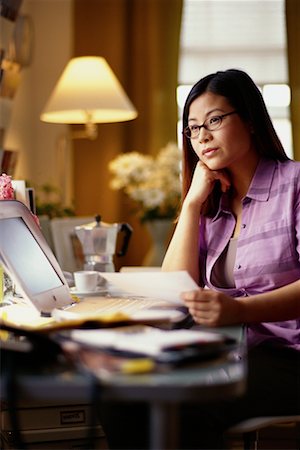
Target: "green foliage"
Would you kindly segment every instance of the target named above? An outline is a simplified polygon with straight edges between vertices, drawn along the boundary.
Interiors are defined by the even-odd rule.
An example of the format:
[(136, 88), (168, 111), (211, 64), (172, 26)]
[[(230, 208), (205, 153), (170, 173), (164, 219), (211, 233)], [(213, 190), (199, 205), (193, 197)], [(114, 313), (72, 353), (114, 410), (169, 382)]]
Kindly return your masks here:
[(70, 216), (74, 216), (75, 212), (73, 208), (68, 206), (63, 205), (61, 198), (61, 194), (60, 189), (56, 187), (49, 183), (46, 183), (35, 187), (36, 203), (36, 214), (39, 216), (46, 215), (50, 218)]

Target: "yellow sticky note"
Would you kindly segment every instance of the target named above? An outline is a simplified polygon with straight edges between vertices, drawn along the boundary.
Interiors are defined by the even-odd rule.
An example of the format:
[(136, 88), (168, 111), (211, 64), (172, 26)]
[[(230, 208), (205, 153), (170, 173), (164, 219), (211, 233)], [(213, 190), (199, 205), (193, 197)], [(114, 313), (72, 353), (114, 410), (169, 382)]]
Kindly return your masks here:
[[(7, 331), (1, 330), (0, 333), (0, 340), (4, 341), (8, 340), (9, 334)], [(1, 313), (0, 311), (0, 319), (1, 319), (5, 322), (7, 318), (7, 313), (6, 311), (2, 311)]]
[(129, 360), (123, 363), (121, 369), (122, 372), (128, 374), (139, 374), (152, 372), (155, 368), (155, 362), (147, 358), (138, 358), (136, 359)]

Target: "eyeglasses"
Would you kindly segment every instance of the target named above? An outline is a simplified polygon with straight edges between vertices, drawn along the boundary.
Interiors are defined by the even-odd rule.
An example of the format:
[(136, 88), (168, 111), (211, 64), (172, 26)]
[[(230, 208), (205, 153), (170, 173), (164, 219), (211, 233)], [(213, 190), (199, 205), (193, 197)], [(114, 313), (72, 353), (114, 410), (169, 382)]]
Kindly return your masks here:
[(194, 125), (188, 126), (183, 130), (183, 134), (188, 138), (190, 139), (194, 139), (198, 137), (200, 133), (200, 130), (202, 127), (209, 131), (214, 131), (218, 129), (221, 125), (225, 117), (235, 113), (237, 113), (237, 111), (231, 111), (231, 112), (220, 115), (210, 117), (205, 120), (202, 125)]

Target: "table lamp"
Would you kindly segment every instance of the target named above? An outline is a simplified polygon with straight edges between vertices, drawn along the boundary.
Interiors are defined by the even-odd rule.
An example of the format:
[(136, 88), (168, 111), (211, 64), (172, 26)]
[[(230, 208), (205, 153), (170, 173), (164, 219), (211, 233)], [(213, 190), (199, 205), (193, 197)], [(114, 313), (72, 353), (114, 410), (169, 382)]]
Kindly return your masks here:
[(103, 57), (88, 56), (72, 58), (64, 70), (48, 100), (44, 109), (41, 114), (40, 119), (45, 122), (69, 124), (85, 124), (85, 130), (72, 133), (72, 138), (82, 138), (97, 139), (97, 123), (109, 123), (126, 121), (131, 120), (137, 117), (137, 111), (127, 96), (123, 88), (106, 61)]

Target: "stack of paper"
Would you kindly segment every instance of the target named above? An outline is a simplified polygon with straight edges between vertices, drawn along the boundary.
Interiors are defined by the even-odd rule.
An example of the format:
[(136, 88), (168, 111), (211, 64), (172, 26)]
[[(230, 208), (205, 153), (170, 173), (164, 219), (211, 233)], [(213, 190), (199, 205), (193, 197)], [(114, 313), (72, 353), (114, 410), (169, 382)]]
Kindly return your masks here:
[(213, 343), (219, 344), (224, 342), (224, 335), (207, 331), (189, 330), (182, 329), (180, 330), (164, 330), (148, 326), (138, 325), (132, 326), (122, 327), (106, 330), (107, 329), (95, 330), (75, 330), (71, 332), (71, 337), (76, 342), (101, 349), (111, 349), (123, 352), (129, 352), (151, 356), (157, 356), (162, 352), (182, 349), (188, 347), (205, 347)]

